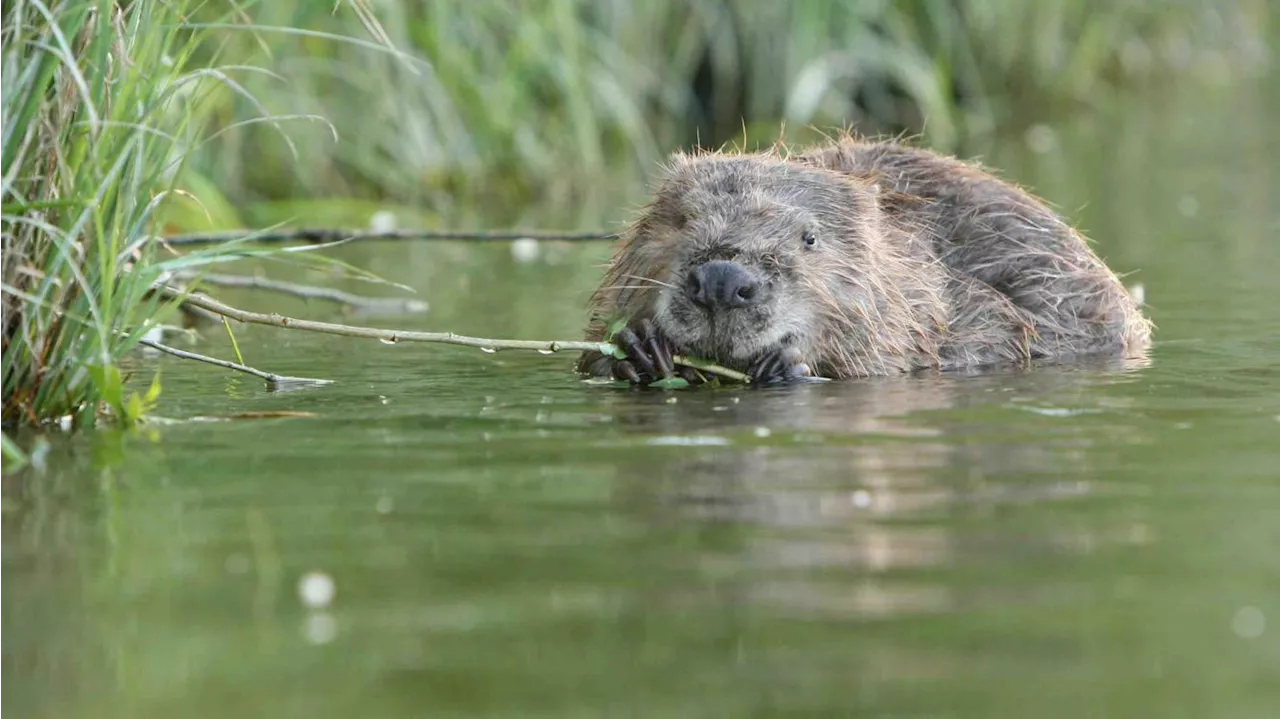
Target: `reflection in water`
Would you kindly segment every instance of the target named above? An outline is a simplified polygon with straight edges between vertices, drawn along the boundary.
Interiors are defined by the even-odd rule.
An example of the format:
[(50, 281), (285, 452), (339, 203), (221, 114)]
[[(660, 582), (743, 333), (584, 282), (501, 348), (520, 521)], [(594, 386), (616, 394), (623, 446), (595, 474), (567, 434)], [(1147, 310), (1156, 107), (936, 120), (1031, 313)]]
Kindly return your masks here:
[[(648, 507), (649, 520), (666, 527), (678, 516), (687, 522), (737, 524), (771, 529), (746, 533), (731, 552), (719, 547), (689, 560), (711, 576), (741, 576), (740, 600), (765, 603), (792, 612), (868, 618), (949, 610), (971, 601), (948, 588), (944, 577), (933, 582), (893, 579), (906, 571), (960, 565), (990, 548), (956, 538), (949, 527), (958, 520), (988, 516), (1006, 505), (1068, 501), (1121, 490), (1088, 480), (1091, 439), (1072, 424), (1033, 421), (1026, 432), (983, 427), (982, 415), (994, 403), (1048, 417), (1123, 413), (1125, 400), (1087, 410), (1051, 406), (1052, 399), (1130, 379), (1148, 360), (1104, 360), (1017, 374), (995, 372), (822, 383), (681, 396), (626, 390), (627, 400), (651, 403), (652, 413), (619, 413), (619, 423), (627, 433), (648, 437), (659, 434), (664, 454), (624, 464), (618, 471), (626, 506)], [(1021, 552), (1075, 551), (1110, 541), (1150, 541), (1146, 526), (1066, 528), (1055, 522), (1020, 538)], [(985, 601), (1000, 601), (991, 592), (982, 592)], [(1130, 431), (1125, 441), (1143, 441)]]

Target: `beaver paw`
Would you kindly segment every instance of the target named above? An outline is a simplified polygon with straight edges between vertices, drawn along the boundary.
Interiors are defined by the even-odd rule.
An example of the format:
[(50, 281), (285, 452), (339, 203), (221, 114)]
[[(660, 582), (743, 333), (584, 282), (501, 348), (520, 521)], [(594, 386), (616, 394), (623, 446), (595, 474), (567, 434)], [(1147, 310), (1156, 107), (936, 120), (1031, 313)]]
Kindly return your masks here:
[[(613, 338), (613, 343), (626, 354), (626, 359), (615, 360), (613, 364), (613, 376), (617, 379), (626, 380), (634, 384), (643, 385), (675, 376), (676, 372), (671, 345), (653, 324), (651, 320), (644, 319), (632, 327), (622, 328)], [(684, 372), (680, 372), (680, 376), (684, 376)]]
[(753, 383), (763, 384), (800, 379), (813, 376), (811, 369), (804, 361), (799, 350), (793, 347), (789, 347), (779, 351), (766, 354), (759, 359), (749, 368), (748, 373)]

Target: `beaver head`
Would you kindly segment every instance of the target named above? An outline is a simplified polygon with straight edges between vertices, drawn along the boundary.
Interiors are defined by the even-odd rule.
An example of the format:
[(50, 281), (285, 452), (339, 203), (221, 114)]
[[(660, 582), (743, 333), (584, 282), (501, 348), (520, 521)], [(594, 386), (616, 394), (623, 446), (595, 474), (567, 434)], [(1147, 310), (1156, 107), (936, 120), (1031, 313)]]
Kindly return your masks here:
[(618, 292), (612, 305), (651, 316), (657, 328), (684, 352), (739, 367), (766, 353), (794, 346), (806, 356), (824, 355), (819, 345), (836, 343), (835, 334), (849, 337), (842, 327), (861, 313), (862, 332), (877, 302), (869, 296), (878, 245), (879, 212), (874, 184), (848, 175), (792, 163), (771, 155), (677, 154), (669, 164), (653, 198), (630, 229), (614, 261), (610, 283)]

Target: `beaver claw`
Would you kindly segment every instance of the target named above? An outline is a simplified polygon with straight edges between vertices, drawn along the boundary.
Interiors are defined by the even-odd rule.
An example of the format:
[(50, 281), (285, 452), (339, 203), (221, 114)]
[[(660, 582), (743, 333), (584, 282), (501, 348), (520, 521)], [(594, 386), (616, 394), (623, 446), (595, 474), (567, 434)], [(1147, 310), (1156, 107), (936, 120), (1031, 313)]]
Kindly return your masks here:
[(626, 380), (636, 384), (646, 384), (674, 376), (676, 372), (671, 345), (653, 324), (651, 320), (643, 319), (634, 327), (622, 328), (613, 338), (613, 343), (626, 354), (627, 359), (615, 360), (613, 367), (613, 374), (616, 379)]
[(752, 383), (764, 384), (805, 378), (812, 376), (812, 369), (804, 362), (799, 350), (793, 347), (789, 347), (776, 352), (766, 354), (756, 361), (749, 369), (747, 373), (751, 378)]

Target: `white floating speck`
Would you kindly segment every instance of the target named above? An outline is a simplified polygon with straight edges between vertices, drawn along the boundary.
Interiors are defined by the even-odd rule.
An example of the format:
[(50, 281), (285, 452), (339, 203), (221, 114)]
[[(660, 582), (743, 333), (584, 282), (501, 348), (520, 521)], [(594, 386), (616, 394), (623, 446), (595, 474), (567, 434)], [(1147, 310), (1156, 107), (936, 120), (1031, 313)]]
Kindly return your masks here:
[(394, 213), (386, 210), (375, 212), (370, 218), (369, 225), (372, 232), (389, 232), (395, 229), (397, 224), (397, 219)]
[(759, 438), (768, 438), (771, 434), (771, 430), (767, 427), (760, 426), (754, 429), (754, 435)]
[(526, 237), (517, 239), (511, 244), (511, 252), (514, 259), (518, 262), (530, 262), (537, 258), (539, 254), (539, 242), (535, 239)]
[(1145, 305), (1145, 286), (1141, 283), (1135, 283), (1127, 288), (1130, 295), (1136, 304), (1140, 306)]
[(384, 515), (388, 514), (394, 509), (394, 500), (388, 495), (383, 495), (378, 500), (375, 507), (378, 513)]
[(308, 643), (315, 645), (321, 645), (330, 643), (336, 638), (338, 631), (337, 618), (326, 612), (316, 612), (308, 615), (305, 620), (304, 627), (304, 635)]
[(1071, 417), (1089, 414), (1097, 414), (1103, 411), (1099, 409), (1083, 408), (1069, 408), (1047, 407), (1025, 406), (1019, 406), (1016, 408), (1026, 411), (1034, 413), (1039, 415), (1053, 417)]
[(660, 436), (649, 439), (648, 444), (653, 445), (676, 446), (728, 446), (730, 443), (727, 438), (714, 436)]
[(1232, 619), (1231, 625), (1234, 632), (1237, 636), (1247, 639), (1257, 639), (1262, 637), (1266, 628), (1266, 619), (1264, 614), (1259, 608), (1252, 606), (1243, 606), (1238, 609)]
[[(160, 325), (153, 325), (146, 330), (143, 335), (143, 340), (160, 343), (164, 341), (164, 327)], [(157, 351), (150, 348), (145, 347), (143, 348), (153, 351)]]
[(322, 572), (311, 572), (302, 576), (298, 584), (298, 590), (299, 598), (306, 607), (316, 609), (328, 606), (331, 602), (335, 593), (335, 585), (333, 580), (329, 575)]
[(852, 492), (852, 502), (854, 506), (862, 509), (869, 508), (872, 503), (872, 498), (871, 493), (864, 489), (860, 489)]

